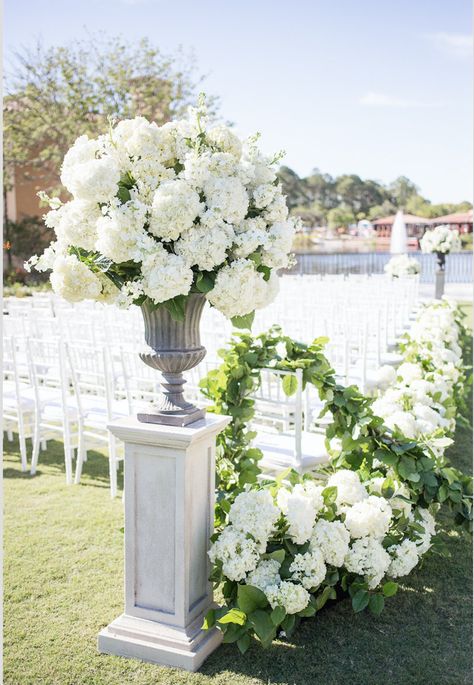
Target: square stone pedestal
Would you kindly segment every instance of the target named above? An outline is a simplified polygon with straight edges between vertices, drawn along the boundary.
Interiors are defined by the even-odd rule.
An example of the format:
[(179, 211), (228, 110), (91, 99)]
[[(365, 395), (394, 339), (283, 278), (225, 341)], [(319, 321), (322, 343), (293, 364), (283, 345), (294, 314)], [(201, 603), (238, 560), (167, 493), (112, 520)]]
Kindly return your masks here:
[(230, 421), (229, 417), (208, 414), (204, 419), (184, 427), (178, 427), (141, 423), (135, 418), (122, 419), (108, 426), (114, 435), (125, 442), (125, 612), (99, 633), (98, 648), (100, 652), (141, 659), (159, 664), (195, 671), (220, 643), (222, 634), (215, 629), (210, 631), (201, 630), (203, 619), (212, 603), (212, 588), (209, 581), (210, 565), (207, 554), (210, 536), (213, 530), (215, 478), (215, 450), (216, 436)]

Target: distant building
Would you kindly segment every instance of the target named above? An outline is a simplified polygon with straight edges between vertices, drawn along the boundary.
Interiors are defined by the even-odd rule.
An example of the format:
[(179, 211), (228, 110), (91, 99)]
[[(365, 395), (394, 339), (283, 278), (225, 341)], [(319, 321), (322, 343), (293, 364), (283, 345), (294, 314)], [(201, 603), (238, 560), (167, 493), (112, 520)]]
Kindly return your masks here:
[(431, 224), (433, 227), (446, 224), (452, 229), (457, 229), (461, 233), (473, 233), (473, 209), (465, 212), (454, 213), (438, 217), (431, 220)]
[[(403, 217), (407, 232), (408, 237), (417, 238), (422, 236), (426, 229), (431, 226), (431, 220), (410, 214), (404, 214)], [(377, 237), (390, 237), (392, 228), (396, 214), (378, 219), (372, 222), (373, 227)]]

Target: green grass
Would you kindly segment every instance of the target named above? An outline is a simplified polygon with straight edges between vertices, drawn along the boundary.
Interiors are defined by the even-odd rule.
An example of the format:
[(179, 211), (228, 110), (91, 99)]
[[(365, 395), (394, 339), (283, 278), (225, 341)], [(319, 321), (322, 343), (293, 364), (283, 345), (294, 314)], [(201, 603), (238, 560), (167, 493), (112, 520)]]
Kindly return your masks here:
[[(386, 602), (386, 609), (379, 618), (366, 613), (354, 615), (348, 599), (327, 607), (314, 619), (305, 621), (290, 642), (280, 642), (265, 652), (255, 645), (242, 658), (233, 645), (223, 645), (210, 657), (197, 675), (96, 653), (96, 634), (122, 611), (123, 515), (121, 499), (109, 499), (106, 458), (97, 452), (89, 455), (81, 485), (67, 487), (64, 482), (62, 444), (52, 442), (41, 456), (36, 477), (21, 473), (18, 443), (6, 444), (5, 465), (5, 560), (4, 564), (5, 618), (4, 685), (286, 685), (424, 685), (459, 685), (471, 682), (472, 566), (470, 543), (453, 530), (447, 536), (451, 558), (431, 556), (403, 582), (398, 594)], [(459, 427), (450, 455), (454, 464), (468, 472), (471, 468), (472, 432)]]

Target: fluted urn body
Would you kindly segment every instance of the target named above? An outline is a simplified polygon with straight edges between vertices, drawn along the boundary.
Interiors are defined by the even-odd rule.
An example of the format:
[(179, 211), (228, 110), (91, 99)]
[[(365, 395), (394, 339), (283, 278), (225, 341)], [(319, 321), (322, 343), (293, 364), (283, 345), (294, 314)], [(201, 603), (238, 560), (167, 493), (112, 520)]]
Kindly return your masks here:
[(175, 321), (165, 307), (153, 308), (147, 300), (141, 307), (145, 324), (145, 338), (149, 351), (140, 353), (140, 358), (149, 366), (161, 372), (161, 396), (157, 402), (148, 405), (146, 409), (137, 415), (140, 422), (155, 423), (177, 426), (183, 426), (203, 418), (205, 412), (186, 400), (183, 393), (185, 381), (182, 373), (191, 369), (201, 362), (207, 352), (200, 342), (200, 319), (206, 299), (203, 294), (193, 293), (187, 297), (184, 321)]

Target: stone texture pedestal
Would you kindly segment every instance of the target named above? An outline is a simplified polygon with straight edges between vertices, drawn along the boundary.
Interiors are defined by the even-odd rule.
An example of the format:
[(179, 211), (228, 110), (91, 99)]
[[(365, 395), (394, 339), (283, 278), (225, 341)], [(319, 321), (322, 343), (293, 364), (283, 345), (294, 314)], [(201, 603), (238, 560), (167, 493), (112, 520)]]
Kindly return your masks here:
[(212, 588), (208, 580), (210, 569), (207, 553), (210, 535), (213, 528), (215, 473), (215, 437), (229, 423), (230, 417), (211, 415), (184, 428), (142, 423), (133, 417), (117, 421), (109, 426), (112, 433), (125, 443), (125, 612), (99, 633), (98, 648), (100, 652), (139, 659), (193, 671), (197, 670), (210, 653), (220, 644), (221, 634), (218, 630), (201, 631), (203, 619), (212, 602)]

